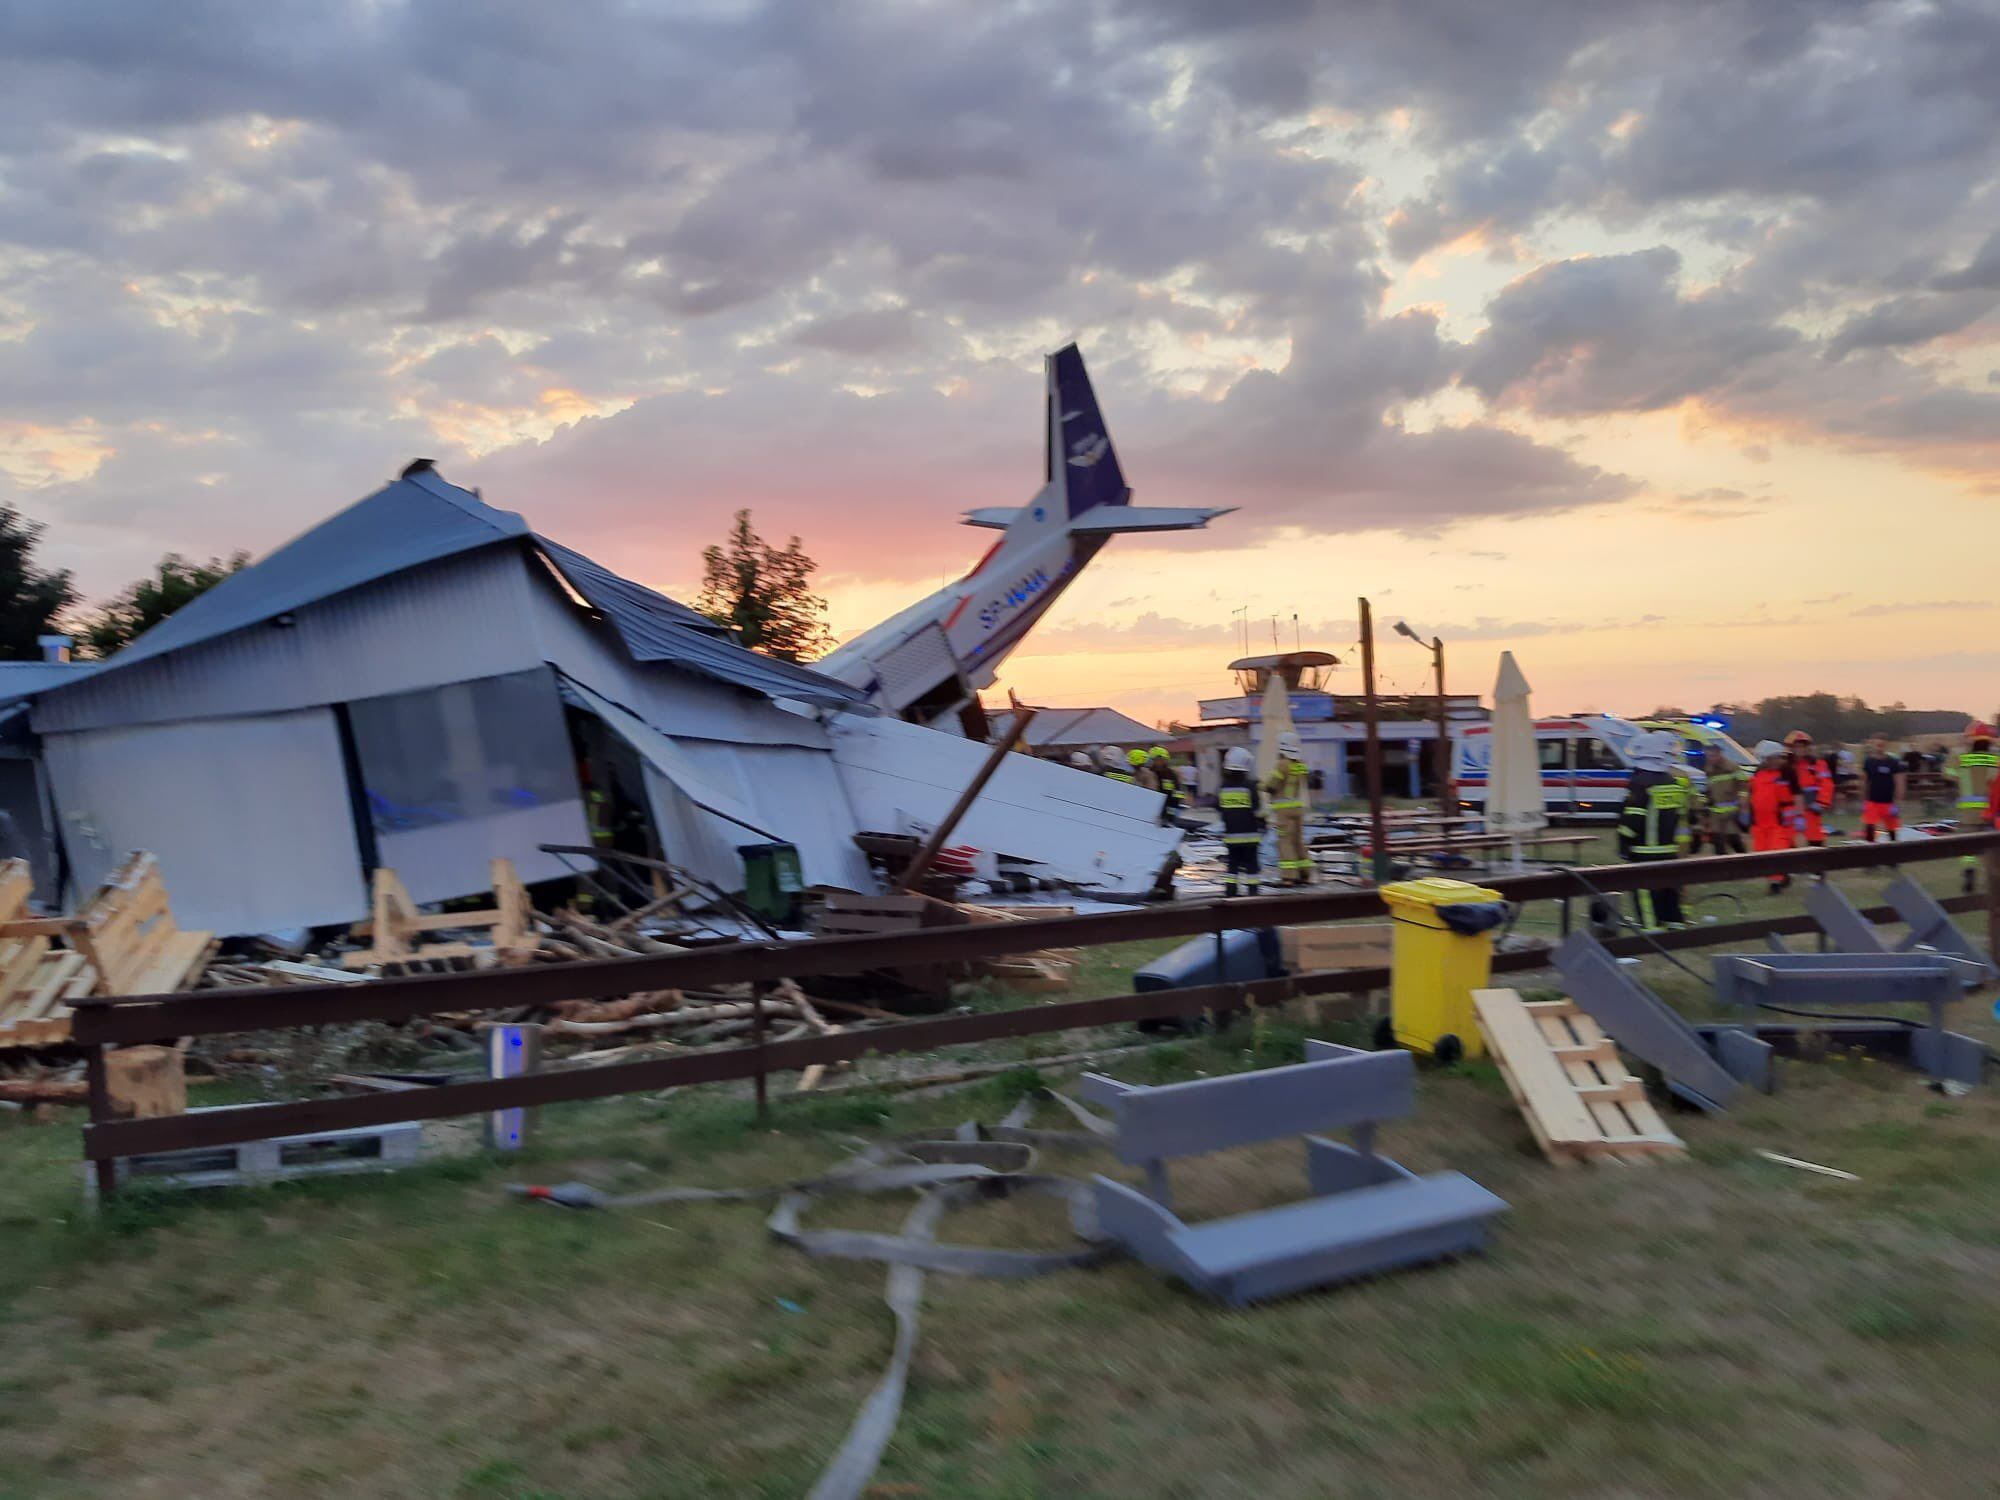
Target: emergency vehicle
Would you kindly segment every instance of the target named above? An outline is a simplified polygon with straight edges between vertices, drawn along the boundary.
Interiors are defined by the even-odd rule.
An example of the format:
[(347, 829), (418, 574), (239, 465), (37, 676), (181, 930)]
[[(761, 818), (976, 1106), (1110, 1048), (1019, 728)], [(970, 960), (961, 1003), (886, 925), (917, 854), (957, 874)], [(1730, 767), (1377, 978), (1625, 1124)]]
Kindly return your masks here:
[[(1631, 775), (1630, 745), (1637, 737), (1653, 731), (1648, 725), (1611, 715), (1586, 714), (1536, 720), (1535, 727), (1546, 809), (1551, 817), (1618, 817)], [(1490, 725), (1472, 725), (1462, 730), (1456, 740), (1455, 777), (1459, 798), (1471, 811), (1484, 811), (1493, 744)], [(1707, 742), (1697, 742), (1682, 722), (1660, 721), (1655, 727), (1671, 729), (1684, 736), (1691, 779), (1698, 789), (1707, 783), (1702, 761)], [(1748, 754), (1722, 734), (1732, 758), (1748, 764)]]

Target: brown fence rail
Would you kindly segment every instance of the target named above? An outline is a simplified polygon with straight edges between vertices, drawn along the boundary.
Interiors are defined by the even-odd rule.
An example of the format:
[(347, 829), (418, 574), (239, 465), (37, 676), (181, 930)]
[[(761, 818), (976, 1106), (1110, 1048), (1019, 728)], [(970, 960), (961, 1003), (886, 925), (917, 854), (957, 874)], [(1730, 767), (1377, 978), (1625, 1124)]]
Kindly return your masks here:
[[(385, 980), (362, 986), (273, 988), (78, 1001), (72, 1036), (87, 1049), (91, 1087), (84, 1155), (97, 1164), (101, 1191), (115, 1188), (115, 1160), (136, 1154), (224, 1145), (290, 1134), (453, 1116), (762, 1076), (821, 1064), (1041, 1033), (1279, 1004), (1301, 997), (1363, 994), (1388, 985), (1386, 969), (1337, 971), (1028, 1006), (1010, 1011), (920, 1019), (876, 1029), (746, 1045), (708, 1053), (351, 1098), (333, 1097), (132, 1120), (113, 1119), (105, 1079), (105, 1047), (187, 1036), (290, 1028), (363, 1020), (403, 1020), (447, 1010), (493, 1010), (670, 988), (690, 988), (960, 961), (1047, 948), (1214, 934), (1233, 928), (1379, 917), (1386, 908), (1374, 890), (1291, 895), (790, 944), (755, 943), (708, 951), (486, 973)], [(1792, 874), (1805, 876), (1978, 855), (2000, 856), (2000, 831), (1922, 840), (1538, 873), (1489, 881), (1511, 901), (1556, 900)], [(1810, 918), (1800, 914), (1711, 925), (1612, 943), (1614, 953), (1711, 946), (1816, 930)], [(2000, 924), (1991, 881), (1987, 892), (1943, 902), (1952, 912), (1987, 911), (1990, 933)], [(1547, 966), (1546, 948), (1495, 955), (1496, 972), (1519, 972)], [(1885, 906), (1865, 913), (1874, 922), (1894, 919)]]

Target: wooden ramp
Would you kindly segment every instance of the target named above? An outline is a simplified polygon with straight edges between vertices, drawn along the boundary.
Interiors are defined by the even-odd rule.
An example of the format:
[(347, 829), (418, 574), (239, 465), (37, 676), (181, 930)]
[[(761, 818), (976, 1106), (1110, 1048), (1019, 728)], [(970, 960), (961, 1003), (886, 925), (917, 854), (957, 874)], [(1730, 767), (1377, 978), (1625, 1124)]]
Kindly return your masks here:
[(1685, 1153), (1685, 1144), (1669, 1130), (1646, 1094), (1642, 1081), (1628, 1073), (1612, 1040), (1572, 1000), (1526, 1002), (1512, 989), (1483, 989), (1472, 994), (1479, 1024), (1501, 1073), (1545, 1155), (1558, 1166), (1583, 1161), (1641, 1164), (1665, 1153)]

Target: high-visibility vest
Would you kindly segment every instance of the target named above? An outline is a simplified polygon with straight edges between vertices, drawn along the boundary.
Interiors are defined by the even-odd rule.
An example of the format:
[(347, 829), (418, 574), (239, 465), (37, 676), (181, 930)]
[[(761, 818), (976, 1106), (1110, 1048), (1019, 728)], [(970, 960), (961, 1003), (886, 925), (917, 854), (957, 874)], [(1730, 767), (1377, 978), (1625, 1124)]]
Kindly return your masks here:
[(1108, 770), (1103, 773), (1106, 778), (1129, 784), (1137, 784), (1135, 776), (1129, 772), (1117, 770)]
[[(1689, 783), (1671, 774), (1640, 771), (1633, 776), (1626, 804), (1621, 812), (1620, 835), (1626, 842), (1625, 853), (1628, 858), (1672, 856), (1678, 852), (1677, 837), (1678, 826), (1689, 801)], [(1644, 784), (1650, 776), (1659, 776), (1659, 780)]]
[(1709, 773), (1707, 788), (1707, 807), (1710, 812), (1725, 815), (1733, 815), (1737, 809), (1742, 777), (1740, 772), (1734, 769)]
[(1273, 811), (1303, 808), (1306, 784), (1309, 768), (1302, 762), (1295, 760), (1281, 761), (1265, 785), (1270, 794), (1269, 806)]
[(1996, 768), (2000, 768), (2000, 756), (1990, 752), (1966, 751), (1958, 758), (1959, 808), (1983, 810), (1987, 805), (1989, 792), (1995, 780)]
[(1246, 785), (1226, 785), (1218, 792), (1218, 804), (1222, 818), (1224, 844), (1255, 844), (1261, 842), (1262, 834), (1256, 809), (1257, 796), (1254, 788)]

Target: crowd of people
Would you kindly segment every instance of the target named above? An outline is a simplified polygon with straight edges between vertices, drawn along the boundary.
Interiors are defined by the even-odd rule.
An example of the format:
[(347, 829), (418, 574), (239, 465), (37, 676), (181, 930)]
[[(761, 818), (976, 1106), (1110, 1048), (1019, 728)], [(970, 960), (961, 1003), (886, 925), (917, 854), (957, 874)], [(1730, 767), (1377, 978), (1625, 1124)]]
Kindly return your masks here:
[[(2000, 827), (2000, 761), (1992, 728), (1978, 723), (1967, 729), (1965, 747), (1954, 756), (1940, 746), (1933, 757), (1914, 750), (1896, 755), (1878, 734), (1858, 757), (1847, 747), (1819, 746), (1802, 730), (1755, 746), (1755, 769), (1743, 770), (1717, 745), (1707, 751), (1704, 780), (1698, 784), (1681, 763), (1681, 737), (1669, 730), (1645, 735), (1632, 749), (1633, 772), (1617, 830), (1620, 856), (1630, 863), (1669, 860), (1693, 854), (1759, 852), (1823, 846), (1836, 830), (1829, 821), (1858, 792), (1859, 834), (1867, 841), (1898, 838), (1904, 826), (1902, 809), (1915, 776), (1943, 774), (1954, 789), (1952, 826), (1965, 830)], [(1677, 889), (1636, 893), (1639, 925), (1648, 929), (1686, 925)], [(1965, 857), (1963, 879), (1968, 892), (1976, 880), (1976, 860)], [(1789, 887), (1790, 875), (1769, 876), (1773, 891)]]

